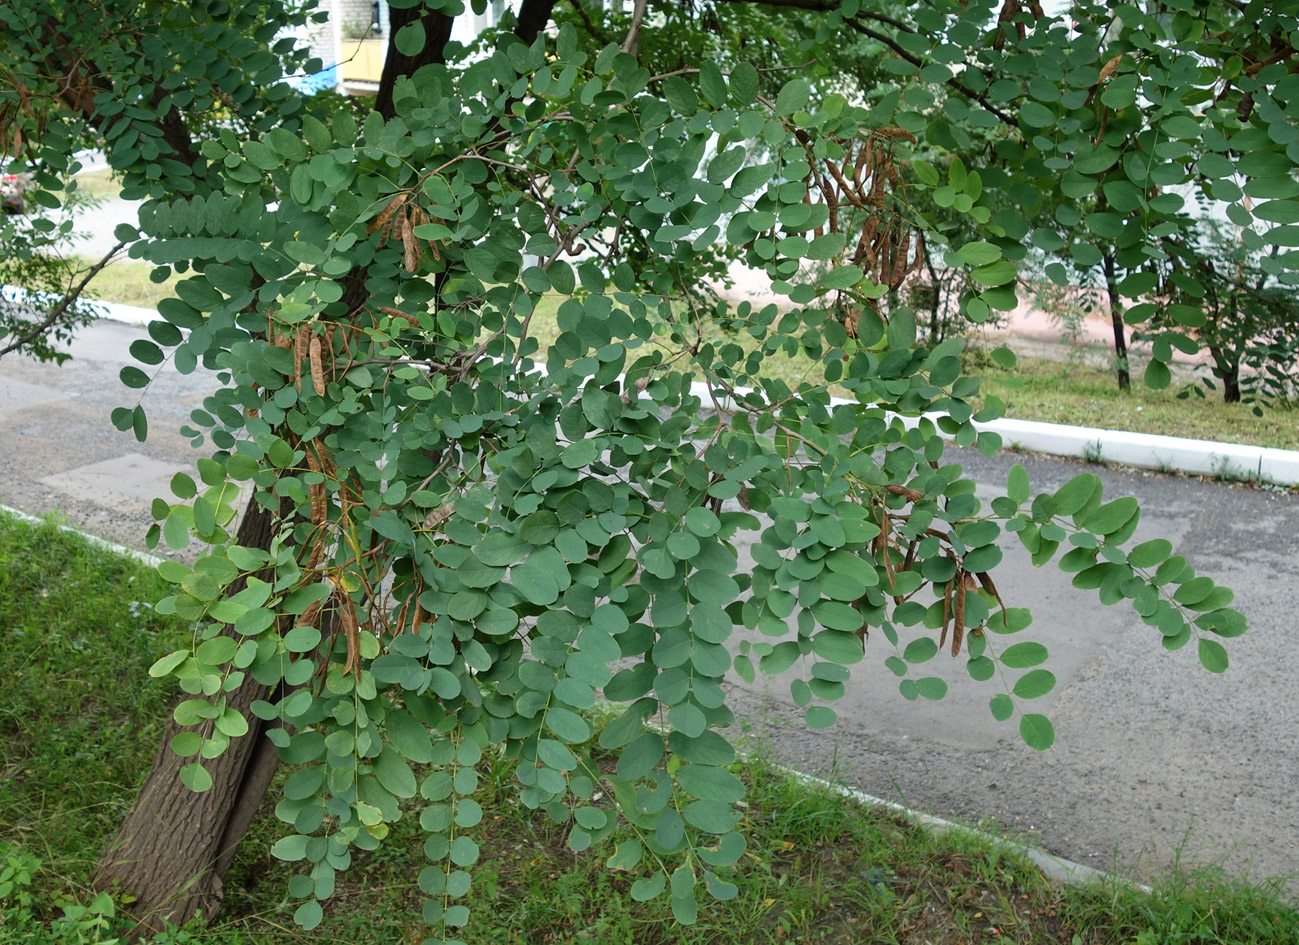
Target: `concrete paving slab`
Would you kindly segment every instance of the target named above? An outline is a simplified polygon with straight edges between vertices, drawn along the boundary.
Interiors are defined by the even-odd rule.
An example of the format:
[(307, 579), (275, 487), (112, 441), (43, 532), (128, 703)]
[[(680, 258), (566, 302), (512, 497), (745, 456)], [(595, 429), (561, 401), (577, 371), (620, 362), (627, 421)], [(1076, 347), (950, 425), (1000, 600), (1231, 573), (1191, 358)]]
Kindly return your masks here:
[(0, 377), (0, 423), (8, 422), (12, 415), (24, 410), (70, 399), (77, 396), (76, 392), (49, 386), (29, 383), (6, 377)]
[(177, 472), (192, 472), (192, 467), (160, 460), (138, 453), (127, 453), (115, 458), (78, 467), (40, 479), (41, 483), (77, 498), (110, 507), (129, 506), (148, 510), (154, 498), (170, 496), (169, 482)]

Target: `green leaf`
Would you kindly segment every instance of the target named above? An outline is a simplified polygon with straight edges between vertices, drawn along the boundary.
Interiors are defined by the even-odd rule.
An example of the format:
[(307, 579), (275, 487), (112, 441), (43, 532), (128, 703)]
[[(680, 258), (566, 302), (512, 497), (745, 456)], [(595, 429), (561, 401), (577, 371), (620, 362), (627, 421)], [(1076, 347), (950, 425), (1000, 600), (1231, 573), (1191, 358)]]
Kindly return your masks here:
[(985, 242), (968, 242), (956, 252), (967, 265), (976, 267), (988, 265), (1001, 259), (1002, 255), (1001, 249), (993, 244)]
[(810, 82), (806, 79), (799, 78), (785, 84), (778, 94), (775, 105), (776, 114), (781, 117), (787, 117), (793, 115), (797, 111), (806, 107), (810, 101), (811, 89)]
[(643, 855), (643, 848), (641, 843), (635, 840), (628, 840), (619, 844), (614, 854), (607, 859), (605, 864), (607, 869), (628, 870), (634, 869), (639, 863)]
[(158, 678), (168, 675), (189, 656), (189, 651), (183, 650), (177, 650), (159, 659), (149, 668), (148, 673), (151, 677)]
[(149, 365), (156, 365), (163, 362), (165, 356), (159, 347), (152, 342), (144, 339), (138, 339), (129, 346), (130, 354), (137, 360)]
[[(812, 649), (818, 656), (833, 663), (846, 666), (860, 662), (865, 655), (862, 640), (853, 632), (845, 632), (834, 630), (825, 630), (812, 637)], [(861, 617), (858, 613), (856, 619), (860, 625)]]
[(1000, 661), (1003, 665), (1009, 668), (1027, 668), (1039, 665), (1045, 661), (1049, 655), (1047, 648), (1042, 643), (1026, 641), (1015, 644), (1008, 648), (1001, 654)]
[(733, 69), (730, 76), (730, 93), (732, 100), (736, 106), (744, 108), (750, 105), (755, 101), (759, 86), (759, 78), (756, 68), (747, 62), (742, 62)]
[(1093, 473), (1084, 473), (1075, 477), (1064, 485), (1054, 494), (1055, 507), (1055, 514), (1062, 516), (1072, 515), (1087, 504), (1101, 485), (1100, 480)]
[(1023, 699), (1034, 699), (1047, 694), (1055, 688), (1056, 678), (1050, 671), (1042, 669), (1034, 669), (1026, 673), (1017, 680), (1013, 688), (1013, 694), (1017, 697)]
[(1045, 128), (1053, 124), (1055, 120), (1055, 113), (1049, 108), (1037, 102), (1029, 100), (1022, 103), (1019, 113), (1020, 120), (1026, 125), (1033, 128)]
[(314, 898), (301, 904), (294, 913), (294, 922), (303, 929), (309, 931), (317, 927), (323, 919), (323, 910), (319, 901)]
[(549, 573), (529, 561), (511, 568), (508, 582), (531, 603), (539, 605), (548, 605), (554, 603), (558, 598), (560, 590), (558, 580)]
[(1055, 734), (1053, 725), (1046, 716), (1038, 714), (1026, 714), (1021, 718), (1020, 727), (1021, 736), (1027, 745), (1039, 751), (1044, 751), (1050, 748), (1054, 742)]
[(631, 891), (632, 898), (641, 902), (652, 900), (660, 895), (666, 887), (666, 873), (658, 872), (650, 877), (638, 879), (632, 884)]
[(732, 177), (743, 165), (746, 158), (746, 149), (740, 145), (735, 145), (716, 155), (709, 164), (707, 175), (709, 183), (723, 183)]
[(664, 755), (663, 736), (652, 732), (646, 732), (630, 743), (623, 751), (617, 762), (617, 772), (619, 777), (628, 780), (635, 780), (650, 772)]
[(1014, 262), (1007, 260), (1002, 260), (975, 268), (970, 274), (971, 280), (983, 286), (999, 286), (1014, 282), (1017, 276), (1017, 268)]
[(140, 389), (146, 387), (150, 383), (150, 379), (148, 375), (140, 369), (130, 365), (128, 365), (120, 369), (119, 375), (121, 382), (126, 386), (133, 389)]
[(1030, 481), (1026, 470), (1023, 465), (1016, 463), (1009, 471), (1007, 481), (1007, 496), (1017, 504), (1022, 504), (1028, 500), (1030, 495)]
[(738, 814), (731, 807), (729, 803), (716, 799), (701, 799), (685, 806), (681, 813), (686, 822), (697, 829), (709, 833), (721, 835), (734, 830), (738, 821)]
[(589, 724), (573, 711), (557, 706), (552, 705), (546, 712), (546, 727), (561, 739), (570, 744), (582, 744), (591, 737), (591, 730)]
[(1100, 535), (1110, 535), (1120, 530), (1139, 514), (1139, 503), (1134, 497), (1127, 496), (1116, 499), (1101, 506), (1083, 520), (1081, 524), (1082, 528)]
[(916, 680), (917, 693), (922, 697), (934, 701), (939, 701), (946, 696), (948, 689), (948, 683), (939, 677), (924, 677)]
[(990, 709), (994, 717), (998, 721), (1004, 721), (1010, 718), (1014, 711), (1014, 704), (1010, 696), (1003, 693), (995, 696), (989, 701)]
[(927, 661), (937, 654), (938, 648), (937, 642), (931, 638), (923, 637), (911, 641), (904, 650), (903, 657), (907, 662), (915, 664)]
[(698, 799), (719, 801), (732, 804), (742, 799), (745, 793), (743, 783), (733, 774), (723, 768), (705, 765), (690, 764), (680, 766), (675, 775), (676, 781), (685, 792)]
[(415, 796), (417, 786), (416, 777), (407, 763), (392, 747), (385, 747), (373, 763), (375, 774), (383, 788), (396, 797), (406, 798)]
[(1146, 569), (1160, 565), (1172, 555), (1174, 548), (1170, 541), (1163, 539), (1153, 539), (1137, 545), (1128, 552), (1128, 562), (1132, 567)]
[(837, 714), (834, 709), (826, 706), (810, 706), (803, 715), (805, 723), (809, 729), (824, 729), (833, 726), (837, 720)]
[(1214, 640), (1206, 638), (1200, 638), (1198, 645), (1198, 653), (1200, 661), (1206, 670), (1219, 675), (1227, 670), (1229, 663), (1227, 651), (1223, 645)]
[(399, 709), (390, 709), (384, 723), (389, 743), (392, 747), (409, 760), (418, 764), (427, 764), (433, 760), (432, 742), (428, 730), (423, 723), (417, 721), (408, 713)]
[(705, 100), (714, 108), (719, 108), (727, 103), (727, 88), (726, 81), (720, 69), (712, 58), (705, 58), (700, 64), (700, 71), (699, 76), (700, 90)]
[(1159, 390), (1166, 389), (1171, 382), (1171, 371), (1165, 362), (1158, 360), (1152, 360), (1148, 363), (1144, 376), (1144, 382), (1148, 388)]
[(397, 32), (394, 38), (394, 43), (398, 52), (406, 56), (415, 57), (424, 50), (426, 43), (426, 36), (425, 29), (422, 19), (416, 19), (401, 27)]
[(213, 785), (212, 777), (200, 763), (192, 762), (182, 767), (180, 774), (180, 779), (185, 786), (196, 793), (203, 793), (210, 789)]
[(285, 634), (284, 639), (285, 648), (290, 652), (299, 653), (311, 651), (318, 645), (321, 639), (321, 632), (313, 626), (304, 625), (295, 627)]

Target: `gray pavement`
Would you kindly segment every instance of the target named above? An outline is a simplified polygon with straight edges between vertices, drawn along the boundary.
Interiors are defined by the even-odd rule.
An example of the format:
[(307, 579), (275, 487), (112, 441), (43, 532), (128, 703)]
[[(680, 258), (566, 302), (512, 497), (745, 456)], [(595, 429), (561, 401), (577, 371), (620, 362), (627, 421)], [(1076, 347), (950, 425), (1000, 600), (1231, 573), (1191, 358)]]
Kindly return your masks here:
[[(1012, 462), (1024, 462), (1037, 489), (1053, 489), (1086, 467), (1101, 475), (1108, 496), (1135, 494), (1144, 506), (1141, 537), (1166, 536), (1203, 572), (1232, 587), (1252, 632), (1228, 644), (1233, 667), (1221, 678), (1200, 670), (1192, 647), (1171, 655), (1128, 608), (1104, 608), (1053, 568), (1034, 570), (1012, 544), (996, 579), (1008, 605), (1030, 607), (1038, 619), (1020, 636), (1048, 643), (1059, 685), (1041, 704), (1057, 726), (1056, 748), (1042, 755), (1023, 746), (1014, 725), (994, 723), (986, 702), (998, 689), (969, 681), (960, 662), (939, 656), (926, 670), (949, 680), (952, 692), (940, 703), (906, 703), (882, 663), (891, 648), (876, 633), (839, 709), (841, 722), (825, 733), (804, 730), (783, 679), (733, 687), (734, 705), (750, 729), (774, 736), (768, 743), (781, 760), (942, 816), (971, 820), (993, 818), (1009, 832), (1061, 856), (1104, 869), (1116, 864), (1139, 875), (1167, 865), (1180, 845), (1184, 862), (1222, 859), (1229, 868), (1263, 878), (1299, 869), (1299, 701), (1295, 696), (1299, 651), (1292, 643), (1299, 606), (1299, 506), (1293, 495), (1142, 472), (1105, 469), (1046, 457), (955, 451), (987, 496), (1002, 484)], [(186, 378), (165, 367), (144, 400), (152, 430), (145, 445), (110, 426), (110, 409), (134, 404), (138, 393), (119, 386), (117, 372), (142, 329), (100, 321), (78, 336), (71, 361), (61, 368), (6, 356), (0, 363), (0, 502), (36, 514), (59, 510), (78, 528), (140, 548), (154, 495), (167, 495), (172, 474), (192, 469), (197, 455), (176, 431), (216, 381), (201, 371)]]

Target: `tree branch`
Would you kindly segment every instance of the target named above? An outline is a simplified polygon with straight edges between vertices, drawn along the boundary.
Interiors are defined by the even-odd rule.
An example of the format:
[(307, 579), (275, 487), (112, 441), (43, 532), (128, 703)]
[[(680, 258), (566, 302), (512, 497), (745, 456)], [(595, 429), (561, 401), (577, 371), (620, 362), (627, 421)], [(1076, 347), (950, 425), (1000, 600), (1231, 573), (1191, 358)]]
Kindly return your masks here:
[(591, 19), (585, 8), (579, 0), (569, 0), (572, 6), (579, 16), (590, 33), (604, 45), (608, 45), (611, 41), (607, 33), (597, 27)]
[[(859, 34), (880, 42), (906, 61), (918, 67), (928, 65), (924, 60), (905, 49), (893, 38), (860, 22), (863, 19), (885, 24), (901, 31), (917, 35), (917, 31), (901, 21), (883, 14), (861, 11), (854, 17), (845, 19), (845, 24)], [(1018, 119), (999, 107), (984, 93), (975, 91), (953, 76), (944, 83), (977, 103), (1008, 126), (1018, 128)], [(721, 0), (728, 3), (746, 3), (806, 10), (817, 12), (830, 12), (839, 10), (839, 4), (833, 0)]]
[(529, 46), (535, 41), (550, 19), (557, 0), (523, 0), (518, 12), (514, 35)]
[(631, 27), (622, 45), (622, 50), (634, 56), (638, 55), (641, 27), (646, 7), (647, 0), (636, 0)]
[(0, 357), (24, 347), (43, 335), (65, 315), (72, 304), (77, 301), (89, 282), (111, 261), (126, 244), (119, 241), (100, 261), (90, 268), (78, 284), (62, 297), (60, 302), (39, 322), (0, 349)]

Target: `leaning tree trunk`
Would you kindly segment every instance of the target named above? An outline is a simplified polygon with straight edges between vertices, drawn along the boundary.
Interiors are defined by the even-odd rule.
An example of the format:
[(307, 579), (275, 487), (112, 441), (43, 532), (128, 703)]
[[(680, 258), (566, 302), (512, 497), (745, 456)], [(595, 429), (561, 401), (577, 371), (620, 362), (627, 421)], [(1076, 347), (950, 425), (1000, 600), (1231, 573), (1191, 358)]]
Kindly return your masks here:
[(1114, 342), (1118, 388), (1122, 391), (1129, 390), (1131, 386), (1130, 370), (1125, 328), (1123, 320), (1123, 309), (1121, 297), (1117, 287), (1113, 254), (1107, 254), (1104, 258), (1103, 262)]
[[(223, 879), (233, 859), (235, 849), (258, 810), (279, 762), (276, 747), (264, 736), (271, 724), (256, 718), (249, 709), (253, 701), (266, 698), (269, 690), (248, 676), (238, 688), (227, 695), (227, 703), (248, 718), (251, 730), (243, 737), (232, 739), (226, 754), (204, 763), (214, 782), (211, 789), (198, 795), (180, 783), (179, 773), (186, 761), (170, 751), (169, 742), (182, 728), (169, 720), (148, 774), (113, 843), (97, 861), (91, 882), (100, 891), (118, 887), (136, 898), (131, 908), (139, 923), (136, 932), (158, 930), (167, 919), (181, 925), (198, 914), (207, 920), (215, 915), (223, 895)], [(276, 523), (274, 514), (250, 500), (236, 539), (241, 546), (268, 549)], [(229, 589), (233, 594), (243, 586), (242, 580)]]

